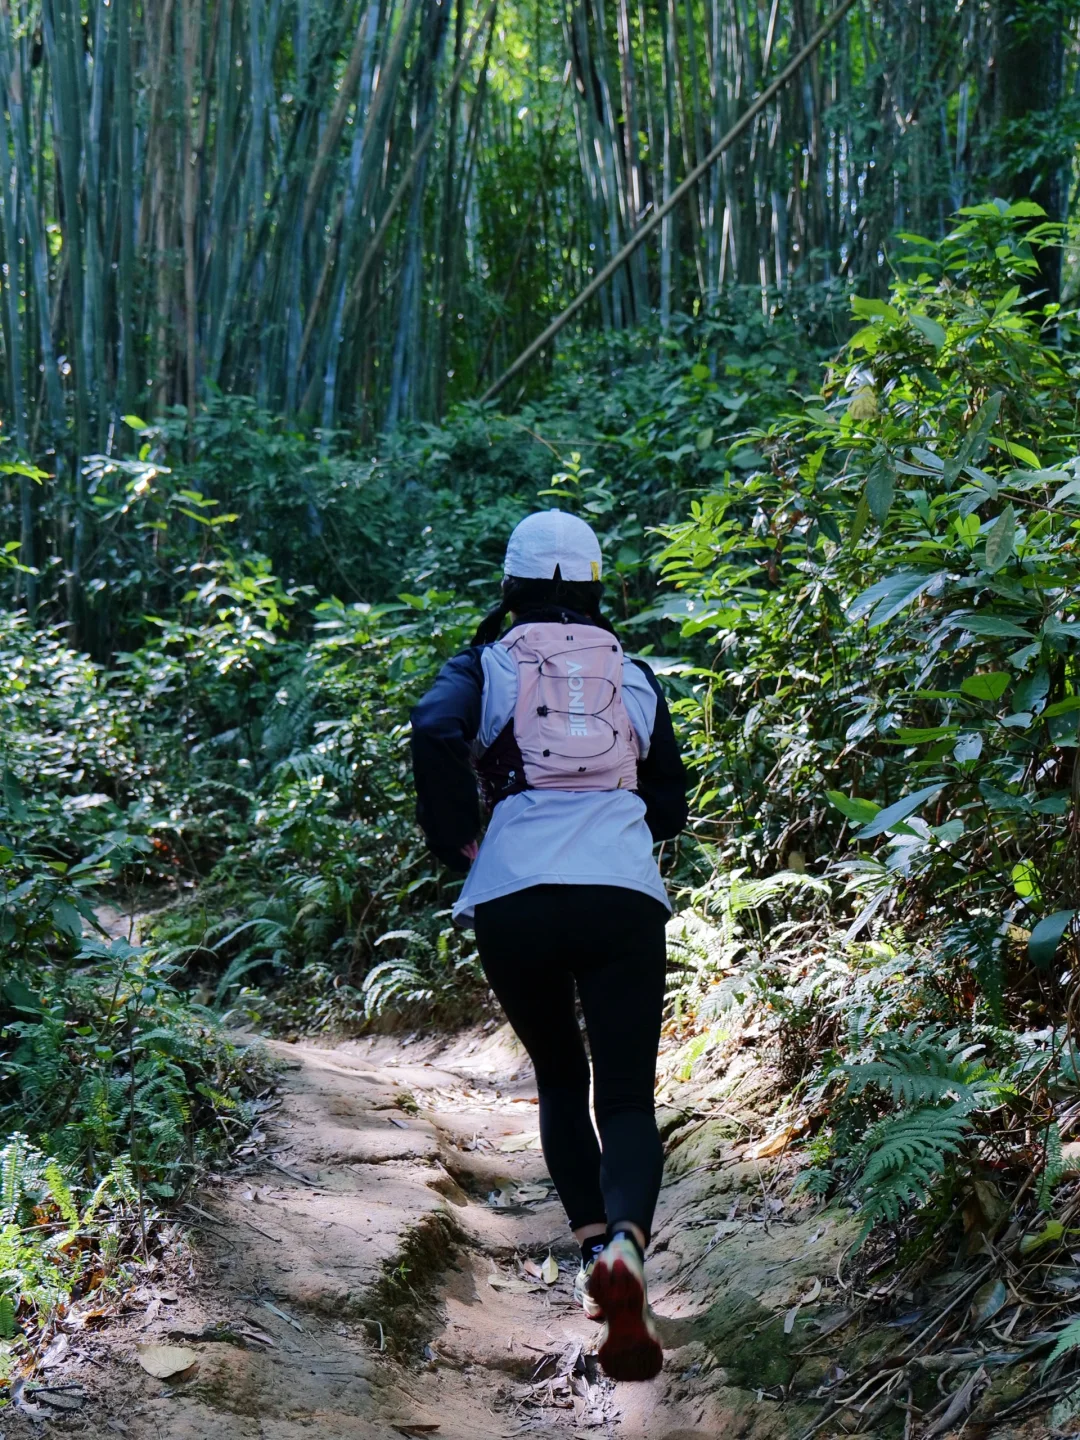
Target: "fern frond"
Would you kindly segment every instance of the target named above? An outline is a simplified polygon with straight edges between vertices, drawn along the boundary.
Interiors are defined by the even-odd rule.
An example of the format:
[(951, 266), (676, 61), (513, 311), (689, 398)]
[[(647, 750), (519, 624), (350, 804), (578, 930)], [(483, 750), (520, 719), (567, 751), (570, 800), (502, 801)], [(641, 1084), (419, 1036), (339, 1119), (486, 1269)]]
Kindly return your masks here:
[(872, 1127), (865, 1138), (864, 1149), (868, 1158), (857, 1183), (865, 1224), (859, 1244), (880, 1219), (895, 1223), (905, 1207), (922, 1202), (933, 1183), (946, 1169), (950, 1158), (959, 1153), (972, 1124), (969, 1112), (961, 1102), (947, 1107), (927, 1105), (885, 1118)]
[(1044, 1364), (1044, 1370), (1048, 1369), (1056, 1360), (1069, 1351), (1080, 1348), (1080, 1316), (1076, 1316), (1070, 1322), (1060, 1334), (1053, 1350)]
[(44, 1175), (49, 1195), (58, 1208), (63, 1219), (72, 1232), (79, 1228), (79, 1213), (69, 1183), (56, 1160), (50, 1160), (45, 1168)]
[(842, 1067), (848, 1079), (849, 1093), (859, 1094), (871, 1085), (888, 1094), (898, 1106), (911, 1107), (951, 1100), (973, 1109), (1001, 1091), (1001, 1082), (977, 1056), (981, 1047), (964, 1045), (956, 1032), (941, 1033), (938, 1027), (930, 1026), (920, 1031), (913, 1023), (897, 1034), (885, 1033), (874, 1037), (872, 1042), (878, 1053), (875, 1059), (862, 1062), (850, 1062)]

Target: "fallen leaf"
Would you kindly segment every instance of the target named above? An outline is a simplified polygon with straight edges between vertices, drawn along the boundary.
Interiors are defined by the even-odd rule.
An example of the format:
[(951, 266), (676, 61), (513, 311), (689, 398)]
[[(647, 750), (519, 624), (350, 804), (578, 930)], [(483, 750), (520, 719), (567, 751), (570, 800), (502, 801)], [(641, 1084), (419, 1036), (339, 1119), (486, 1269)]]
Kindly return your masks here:
[(1074, 1174), (1080, 1171), (1080, 1141), (1070, 1141), (1062, 1145), (1061, 1152), (1062, 1157), (1063, 1173), (1068, 1174)]
[(407, 1122), (395, 1116), (387, 1116), (388, 1119), (391, 1124), (399, 1128), (405, 1129), (410, 1128)]
[(1002, 1280), (999, 1279), (988, 1281), (976, 1291), (972, 1301), (971, 1316), (975, 1328), (979, 1328), (993, 1318), (1007, 1304), (1008, 1290)]
[(810, 1290), (802, 1299), (800, 1303), (805, 1304), (813, 1303), (821, 1293), (822, 1287), (821, 1279), (815, 1278)]
[(543, 1279), (543, 1273), (542, 1267), (530, 1258), (524, 1261), (523, 1268), (527, 1274), (536, 1279)]
[(60, 1333), (53, 1338), (41, 1359), (41, 1369), (46, 1370), (58, 1366), (66, 1357), (70, 1349), (70, 1340), (66, 1334)]
[(412, 1424), (394, 1424), (393, 1429), (403, 1436), (414, 1437), (424, 1436), (437, 1433), (440, 1429), (440, 1424), (414, 1423)]
[(535, 1293), (543, 1289), (543, 1285), (529, 1282), (515, 1278), (504, 1277), (496, 1274), (488, 1275), (488, 1284), (493, 1288), (511, 1293)]
[(549, 1252), (541, 1270), (542, 1278), (547, 1285), (553, 1285), (559, 1279), (559, 1267), (558, 1263), (549, 1250)]
[(784, 1335), (790, 1335), (792, 1332), (801, 1307), (801, 1301), (790, 1308), (786, 1313), (783, 1328)]
[(527, 1184), (515, 1188), (512, 1192), (512, 1199), (515, 1204), (522, 1205), (547, 1200), (549, 1193), (548, 1187), (537, 1184), (531, 1185)]
[(240, 1337), (270, 1348), (276, 1348), (276, 1343), (272, 1337), (265, 1332), (252, 1326), (244, 1325), (237, 1325), (234, 1330)]
[(138, 1362), (145, 1371), (155, 1378), (164, 1380), (185, 1374), (195, 1366), (199, 1358), (196, 1352), (186, 1347), (150, 1344), (136, 1346)]
[(1059, 1220), (1049, 1220), (1041, 1232), (1025, 1234), (1020, 1243), (1020, 1255), (1025, 1256), (1047, 1244), (1059, 1242), (1064, 1234), (1064, 1226)]
[(524, 1132), (503, 1137), (498, 1143), (497, 1147), (501, 1152), (508, 1153), (540, 1148), (540, 1141), (539, 1132)]
[(787, 1149), (792, 1139), (807, 1128), (807, 1121), (800, 1121), (783, 1127), (769, 1136), (747, 1147), (743, 1153), (743, 1159), (765, 1159), (779, 1154)]
[(260, 1303), (267, 1309), (279, 1318), (283, 1320), (298, 1332), (303, 1333), (303, 1327), (301, 1323), (268, 1300), (262, 1300)]

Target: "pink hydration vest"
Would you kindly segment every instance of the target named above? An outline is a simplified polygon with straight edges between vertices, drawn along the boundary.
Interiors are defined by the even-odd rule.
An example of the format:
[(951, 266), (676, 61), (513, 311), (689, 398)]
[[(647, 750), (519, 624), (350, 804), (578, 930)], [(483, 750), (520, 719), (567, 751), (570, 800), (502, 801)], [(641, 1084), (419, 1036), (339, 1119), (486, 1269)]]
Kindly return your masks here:
[(517, 662), (518, 692), (513, 721), (476, 764), (490, 805), (507, 795), (528, 788), (585, 791), (636, 790), (639, 743), (622, 698), (623, 651), (615, 637), (606, 630), (586, 624), (547, 622), (518, 625), (499, 641)]

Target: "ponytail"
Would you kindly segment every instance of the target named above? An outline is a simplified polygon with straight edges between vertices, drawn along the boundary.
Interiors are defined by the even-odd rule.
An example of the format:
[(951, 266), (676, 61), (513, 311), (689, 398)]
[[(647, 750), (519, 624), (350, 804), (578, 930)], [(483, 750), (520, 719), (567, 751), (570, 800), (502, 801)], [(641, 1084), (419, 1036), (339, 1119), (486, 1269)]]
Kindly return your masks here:
[(564, 581), (557, 567), (552, 580), (509, 576), (503, 580), (501, 604), (486, 615), (475, 632), (472, 644), (478, 646), (493, 643), (502, 634), (507, 617), (511, 612), (520, 615), (542, 612), (546, 618), (563, 618), (571, 615), (586, 616), (591, 623), (613, 634), (615, 629), (599, 609), (604, 587), (601, 581)]

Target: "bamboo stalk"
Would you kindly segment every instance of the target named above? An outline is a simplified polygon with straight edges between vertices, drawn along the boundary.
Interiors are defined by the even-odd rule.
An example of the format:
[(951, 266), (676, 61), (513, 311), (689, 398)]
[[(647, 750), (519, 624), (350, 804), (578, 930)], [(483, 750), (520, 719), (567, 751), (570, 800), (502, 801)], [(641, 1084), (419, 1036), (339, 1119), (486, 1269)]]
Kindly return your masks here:
[(686, 195), (730, 145), (746, 130), (753, 120), (797, 73), (857, 1), (843, 0), (815, 34), (769, 86), (754, 101), (736, 123), (699, 164), (674, 190), (663, 206), (641, 226), (622, 249), (527, 348), (504, 373), (484, 393), (482, 400), (488, 402), (544, 348), (632, 254)]
[[(382, 214), (371, 238), (366, 245), (361, 263), (351, 283), (345, 309), (344, 322), (346, 329), (360, 302), (366, 278), (379, 255), (391, 222), (403, 200), (410, 192), (420, 166), (435, 135), (438, 116), (437, 110), (430, 118), (416, 142), (406, 168)], [(468, 67), (479, 35), (494, 23), (498, 0), (490, 0), (484, 15), (473, 30), (443, 98), (443, 107), (452, 100)], [(304, 339), (310, 339), (312, 324), (310, 318)], [(306, 349), (301, 347), (301, 364)]]

